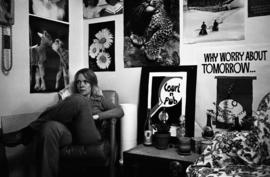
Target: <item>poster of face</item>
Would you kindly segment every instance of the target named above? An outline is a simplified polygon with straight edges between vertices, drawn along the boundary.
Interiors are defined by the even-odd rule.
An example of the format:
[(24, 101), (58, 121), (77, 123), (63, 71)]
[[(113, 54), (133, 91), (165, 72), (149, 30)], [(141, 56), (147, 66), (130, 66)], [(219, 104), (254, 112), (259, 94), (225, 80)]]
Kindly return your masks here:
[(248, 17), (264, 16), (269, 15), (270, 15), (270, 1), (268, 0), (248, 0)]
[(187, 44), (197, 43), (204, 42), (219, 41), (242, 40), (246, 37), (244, 36), (245, 32), (245, 0), (229, 0), (212, 1), (184, 0), (183, 15), (184, 24), (183, 29), (183, 42)]
[[(200, 79), (198, 79), (198, 96), (197, 111), (196, 115), (201, 115), (201, 119), (198, 119), (201, 125), (206, 125), (206, 116), (207, 110), (212, 110), (212, 116), (213, 122), (216, 126), (216, 128), (229, 129), (233, 128), (238, 118), (241, 129), (247, 130), (250, 129), (252, 116), (257, 110), (262, 99), (270, 90), (270, 86), (269, 82), (270, 76), (269, 69), (270, 65), (269, 50), (270, 50), (269, 46), (247, 46), (243, 47), (238, 46), (238, 47), (217, 52), (217, 48), (209, 49), (202, 49), (202, 53), (200, 53), (203, 59), (198, 68), (198, 75), (200, 75)], [(199, 103), (201, 99), (203, 102)]]
[(29, 16), (29, 20), (30, 54), (30, 93), (39, 93), (54, 92), (58, 91), (62, 89), (69, 84), (69, 52), (68, 50), (69, 46), (68, 42), (69, 30), (69, 25), (33, 16)]
[(83, 18), (85, 19), (89, 19), (93, 18), (109, 16), (114, 15), (122, 14), (123, 12), (123, 0), (83, 0)]
[(90, 68), (94, 71), (115, 71), (115, 23), (114, 21), (110, 21), (108, 22), (103, 22), (99, 23), (89, 24), (89, 45), (88, 49), (89, 63), (89, 68)]
[[(140, 91), (139, 117), (138, 122), (138, 132), (143, 133), (142, 126), (147, 116), (147, 112), (149, 109), (149, 115), (152, 125), (157, 124), (159, 122), (165, 120), (161, 120), (162, 115), (166, 115), (166, 122), (170, 127), (171, 136), (175, 137), (176, 135), (174, 131), (179, 125), (179, 120), (181, 116), (186, 117), (186, 136), (193, 136), (194, 130), (195, 99), (196, 81), (196, 66), (180, 66), (178, 67), (170, 67), (169, 69), (165, 67), (146, 67), (142, 68)], [(142, 137), (142, 134), (138, 134), (139, 141)]]
[(63, 21), (68, 22), (69, 20), (69, 13), (68, 8), (69, 10), (68, 4), (68, 0), (29, 0), (29, 13), (43, 18), (47, 18), (47, 19)]
[(158, 66), (177, 66), (180, 64), (179, 45), (180, 40), (179, 37), (179, 0), (150, 0), (140, 0), (136, 1), (126, 0), (124, 3), (124, 66), (127, 67)]

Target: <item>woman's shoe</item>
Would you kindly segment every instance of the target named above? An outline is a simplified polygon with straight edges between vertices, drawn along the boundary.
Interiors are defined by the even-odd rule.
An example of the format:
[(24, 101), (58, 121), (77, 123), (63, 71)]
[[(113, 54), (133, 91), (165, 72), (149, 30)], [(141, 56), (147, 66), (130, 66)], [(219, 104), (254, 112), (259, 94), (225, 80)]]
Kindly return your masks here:
[(22, 144), (22, 139), (23, 135), (22, 131), (19, 130), (19, 131), (9, 133), (3, 134), (2, 135), (1, 141), (4, 145), (8, 147), (12, 147), (16, 146), (20, 144)]

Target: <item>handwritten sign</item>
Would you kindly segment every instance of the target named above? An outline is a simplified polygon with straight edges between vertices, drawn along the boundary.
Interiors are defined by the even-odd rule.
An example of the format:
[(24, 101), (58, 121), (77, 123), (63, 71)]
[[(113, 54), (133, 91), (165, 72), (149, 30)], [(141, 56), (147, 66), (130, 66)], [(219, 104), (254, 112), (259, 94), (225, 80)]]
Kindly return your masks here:
[(159, 89), (159, 102), (151, 109), (150, 114), (151, 118), (161, 107), (170, 107), (174, 106), (179, 103), (183, 96), (184, 96), (185, 92), (183, 85), (183, 79), (182, 77), (179, 77), (175, 78), (165, 78), (161, 83)]

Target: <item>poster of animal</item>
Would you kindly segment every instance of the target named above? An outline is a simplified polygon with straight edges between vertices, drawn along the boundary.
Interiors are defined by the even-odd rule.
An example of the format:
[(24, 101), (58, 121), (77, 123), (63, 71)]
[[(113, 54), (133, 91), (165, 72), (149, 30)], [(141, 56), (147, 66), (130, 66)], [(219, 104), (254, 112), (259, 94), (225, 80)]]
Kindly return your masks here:
[(189, 44), (205, 42), (221, 41), (244, 40), (245, 36), (245, 0), (221, 0), (217, 1), (209, 0), (211, 1), (201, 0), (203, 1), (195, 0), (183, 0), (183, 41), (185, 44)]
[(29, 0), (29, 13), (43, 18), (47, 18), (52, 20), (56, 20), (68, 22), (69, 21), (68, 16), (69, 18), (68, 4), (68, 0)]
[(83, 0), (83, 18), (85, 19), (89, 19), (98, 17), (102, 17), (121, 14), (123, 13), (123, 0)]
[(68, 50), (69, 46), (68, 42), (69, 30), (69, 25), (33, 16), (29, 16), (30, 48), (29, 47), (30, 57), (30, 93), (41, 93), (54, 92), (58, 91), (62, 89), (69, 84), (69, 54)]
[(140, 0), (136, 1), (126, 0), (124, 3), (124, 66), (127, 67), (158, 66), (177, 66), (180, 64), (179, 45), (180, 40), (179, 35), (179, 0)]
[(106, 22), (105, 22), (89, 24), (89, 45), (88, 49), (89, 63), (89, 68), (90, 68), (94, 71), (115, 71), (115, 21), (108, 21)]

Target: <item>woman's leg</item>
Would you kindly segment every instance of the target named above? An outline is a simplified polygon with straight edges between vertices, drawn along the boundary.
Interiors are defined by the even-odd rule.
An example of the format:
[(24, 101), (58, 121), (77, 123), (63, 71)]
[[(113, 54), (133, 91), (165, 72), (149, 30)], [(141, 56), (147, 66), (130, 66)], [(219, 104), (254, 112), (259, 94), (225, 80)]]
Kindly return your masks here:
[(12, 132), (4, 134), (1, 137), (1, 141), (5, 146), (12, 147), (16, 146), (20, 144), (24, 144), (25, 145), (29, 144), (32, 140), (35, 134), (35, 130), (34, 130), (30, 127), (28, 126), (24, 128), (17, 131)]
[(72, 143), (72, 137), (71, 133), (67, 128), (66, 126), (59, 122), (55, 121), (49, 121), (45, 123), (44, 123), (41, 128), (37, 135), (35, 140), (36, 146), (36, 154), (37, 158), (36, 159), (36, 163), (38, 164), (37, 169), (37, 176), (40, 177), (57, 177), (58, 175), (59, 159), (59, 154), (60, 148), (64, 146)]
[(41, 115), (36, 121), (32, 122), (30, 126), (34, 129), (38, 130), (41, 125), (48, 120), (52, 120), (57, 121), (69, 126), (71, 129), (73, 137), (73, 141), (78, 144), (97, 144), (101, 142), (101, 137), (99, 132), (92, 117), (92, 106), (91, 102), (87, 98), (83, 96), (78, 94), (74, 94), (59, 103), (41, 114)]

